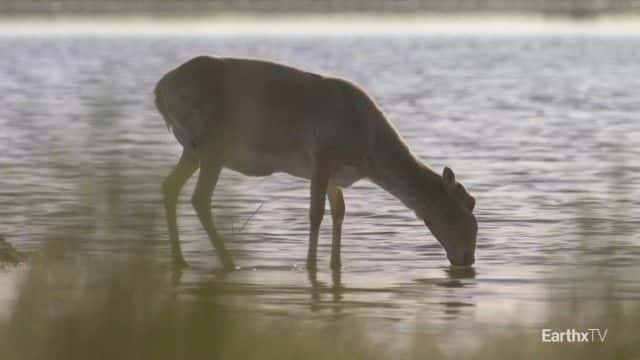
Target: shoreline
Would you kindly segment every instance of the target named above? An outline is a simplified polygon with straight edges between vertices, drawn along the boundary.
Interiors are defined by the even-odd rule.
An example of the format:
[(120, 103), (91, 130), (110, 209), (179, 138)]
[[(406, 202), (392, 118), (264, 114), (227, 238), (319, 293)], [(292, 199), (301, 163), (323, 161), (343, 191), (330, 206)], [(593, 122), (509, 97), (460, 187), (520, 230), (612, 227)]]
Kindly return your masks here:
[(244, 35), (267, 36), (309, 35), (324, 36), (369, 35), (541, 35), (547, 34), (606, 35), (640, 35), (640, 16), (615, 16), (579, 19), (517, 14), (487, 14), (483, 15), (473, 14), (440, 15), (426, 14), (404, 15), (328, 15), (324, 16), (309, 14), (295, 16), (287, 15), (269, 15), (261, 16), (241, 14), (228, 14), (216, 16), (163, 18), (139, 16), (115, 17), (32, 17), (14, 18), (0, 17), (0, 36), (57, 36), (84, 35), (129, 36), (133, 35), (150, 36), (178, 35), (191, 36), (221, 36)]

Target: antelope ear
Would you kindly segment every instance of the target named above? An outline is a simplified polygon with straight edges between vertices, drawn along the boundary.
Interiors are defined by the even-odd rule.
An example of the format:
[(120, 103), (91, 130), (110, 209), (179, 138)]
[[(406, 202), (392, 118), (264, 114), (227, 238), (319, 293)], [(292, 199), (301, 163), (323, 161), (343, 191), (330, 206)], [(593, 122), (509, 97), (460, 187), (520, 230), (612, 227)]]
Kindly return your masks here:
[(443, 184), (446, 190), (449, 191), (453, 189), (456, 183), (455, 176), (454, 172), (448, 167), (445, 166), (442, 177)]

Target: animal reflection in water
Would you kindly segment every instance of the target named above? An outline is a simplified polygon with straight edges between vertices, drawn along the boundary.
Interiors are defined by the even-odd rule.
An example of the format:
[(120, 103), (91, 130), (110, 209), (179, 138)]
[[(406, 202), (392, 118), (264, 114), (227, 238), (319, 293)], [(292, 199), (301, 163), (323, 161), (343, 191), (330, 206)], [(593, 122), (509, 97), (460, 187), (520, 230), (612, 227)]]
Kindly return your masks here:
[(155, 88), (156, 106), (183, 149), (179, 162), (163, 183), (164, 202), (173, 257), (177, 265), (186, 265), (181, 252), (176, 217), (176, 204), (181, 188), (199, 167), (200, 171), (192, 200), (193, 206), (225, 269), (234, 270), (235, 265), (212, 219), (211, 198), (222, 168), (226, 167), (250, 176), (266, 176), (275, 172), (282, 172), (310, 180), (310, 231), (306, 266), (313, 272), (316, 268), (318, 235), (325, 208), (325, 197), (329, 200), (333, 222), (331, 268), (340, 269), (341, 229), (345, 212), (345, 206), (342, 189), (366, 177), (393, 195), (421, 218), (443, 247), (452, 265), (466, 266), (473, 265), (477, 233), (477, 222), (473, 214), (475, 200), (457, 180), (453, 171), (446, 166), (441, 176), (421, 162), (410, 150), (393, 125), (374, 102), (361, 88), (343, 79), (322, 76), (279, 64), (251, 59), (202, 57), (192, 59), (165, 74)]

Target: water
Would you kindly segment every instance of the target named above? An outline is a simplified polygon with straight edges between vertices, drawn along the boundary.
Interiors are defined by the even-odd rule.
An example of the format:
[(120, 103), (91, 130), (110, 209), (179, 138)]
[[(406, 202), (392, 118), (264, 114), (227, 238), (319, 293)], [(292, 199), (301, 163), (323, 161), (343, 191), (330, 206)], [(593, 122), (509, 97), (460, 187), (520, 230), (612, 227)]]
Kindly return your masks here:
[[(136, 226), (140, 216), (136, 209), (151, 208), (161, 213), (160, 183), (178, 159), (180, 148), (153, 107), (152, 88), (164, 72), (198, 54), (216, 54), (265, 58), (352, 79), (370, 92), (421, 159), (438, 171), (448, 164), (477, 199), (476, 213), (480, 228), (474, 271), (450, 270), (443, 250), (421, 222), (398, 201), (365, 180), (345, 191), (347, 214), (343, 230), (341, 289), (336, 289), (329, 268), (330, 216), (325, 216), (319, 251), (319, 284), (312, 286), (304, 269), (308, 231), (308, 182), (282, 174), (264, 178), (250, 178), (225, 170), (214, 200), (214, 212), (241, 269), (224, 277), (218, 270), (217, 260), (188, 200), (195, 181), (186, 185), (178, 212), (184, 255), (191, 266), (179, 279), (180, 292), (186, 296), (202, 282), (229, 283), (229, 297), (254, 302), (268, 313), (299, 312), (316, 316), (364, 317), (404, 325), (427, 319), (432, 326), (464, 328), (470, 320), (500, 325), (514, 319), (528, 326), (539, 326), (547, 303), (570, 300), (570, 294), (592, 287), (592, 269), (613, 278), (611, 300), (636, 301), (640, 299), (637, 265), (640, 254), (640, 62), (640, 38), (633, 36), (558, 35), (352, 36), (338, 37), (176, 36), (0, 37), (0, 95), (0, 232), (20, 250), (37, 250), (51, 229), (89, 224), (87, 239)], [(109, 180), (116, 177), (123, 181), (118, 210), (125, 222), (115, 225), (98, 220), (111, 210), (103, 202), (110, 195)], [(168, 243), (164, 222), (159, 217), (149, 233), (129, 235), (131, 241), (154, 240), (169, 259)], [(123, 251), (106, 243), (95, 251)], [(580, 300), (599, 300), (587, 291)]]

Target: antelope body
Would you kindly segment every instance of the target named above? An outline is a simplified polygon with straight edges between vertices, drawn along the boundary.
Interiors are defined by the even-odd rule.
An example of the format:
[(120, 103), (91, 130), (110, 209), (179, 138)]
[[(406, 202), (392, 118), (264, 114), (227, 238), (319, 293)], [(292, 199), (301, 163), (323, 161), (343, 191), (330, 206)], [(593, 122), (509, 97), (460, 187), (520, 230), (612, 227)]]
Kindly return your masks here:
[(325, 196), (329, 199), (333, 221), (331, 268), (340, 268), (341, 230), (345, 209), (342, 189), (363, 178), (368, 178), (398, 198), (421, 218), (444, 247), (452, 265), (469, 265), (473, 263), (478, 223), (472, 213), (476, 201), (455, 178), (452, 170), (445, 168), (442, 177), (419, 161), (411, 152), (394, 127), (364, 91), (348, 81), (307, 72), (280, 64), (252, 59), (197, 57), (169, 72), (159, 81), (155, 89), (156, 105), (166, 123), (183, 147), (183, 152), (176, 167), (163, 183), (164, 202), (173, 254), (177, 263), (185, 264), (180, 249), (176, 218), (176, 203), (181, 187), (199, 167), (200, 172), (192, 200), (196, 212), (225, 268), (236, 268), (216, 229), (211, 216), (211, 197), (222, 168), (226, 167), (249, 176), (264, 176), (277, 172), (285, 172), (294, 176), (311, 180), (310, 221), (310, 235), (307, 262), (308, 269), (315, 269), (318, 234), (325, 207)]

